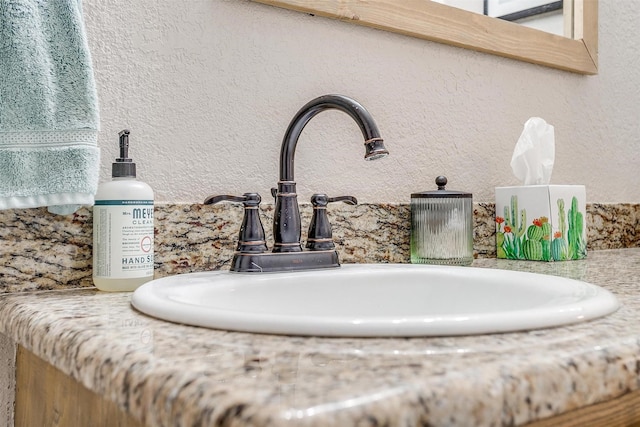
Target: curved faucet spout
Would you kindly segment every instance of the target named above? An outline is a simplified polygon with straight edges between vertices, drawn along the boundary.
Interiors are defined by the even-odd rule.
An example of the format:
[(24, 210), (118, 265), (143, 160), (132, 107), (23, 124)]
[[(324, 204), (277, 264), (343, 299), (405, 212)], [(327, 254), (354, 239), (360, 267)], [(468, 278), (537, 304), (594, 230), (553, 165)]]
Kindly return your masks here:
[(295, 151), (298, 140), (306, 124), (317, 114), (328, 109), (337, 109), (346, 113), (355, 120), (360, 128), (365, 140), (366, 151), (365, 160), (374, 160), (386, 156), (388, 152), (384, 145), (378, 129), (371, 115), (363, 106), (353, 99), (340, 95), (325, 95), (311, 101), (301, 108), (291, 121), (283, 139), (280, 157), (280, 181), (294, 181), (294, 163)]
[(388, 154), (376, 125), (371, 116), (365, 108), (353, 99), (340, 95), (325, 95), (312, 100), (300, 109), (289, 124), (282, 143), (280, 159), (280, 179), (275, 193), (276, 201), (274, 216), (274, 243), (273, 252), (302, 252), (300, 215), (294, 178), (294, 159), (297, 142), (306, 124), (317, 114), (328, 109), (337, 109), (346, 113), (354, 119), (359, 126), (365, 139), (365, 159), (371, 160), (383, 157)]

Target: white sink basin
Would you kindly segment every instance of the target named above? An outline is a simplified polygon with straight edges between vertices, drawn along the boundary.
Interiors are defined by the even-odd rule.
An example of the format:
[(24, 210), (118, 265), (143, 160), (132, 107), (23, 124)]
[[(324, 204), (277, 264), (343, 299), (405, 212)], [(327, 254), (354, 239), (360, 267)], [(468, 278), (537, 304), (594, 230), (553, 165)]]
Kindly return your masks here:
[(148, 315), (174, 322), (220, 329), (275, 334), (331, 336), (433, 336), (478, 334), (535, 329), (570, 324), (600, 317), (613, 312), (620, 306), (611, 293), (597, 286), (581, 281), (539, 274), (491, 269), (400, 264), (344, 265), (338, 269), (264, 274), (234, 273), (223, 271), (183, 274), (151, 281), (136, 289), (132, 299), (133, 306)]

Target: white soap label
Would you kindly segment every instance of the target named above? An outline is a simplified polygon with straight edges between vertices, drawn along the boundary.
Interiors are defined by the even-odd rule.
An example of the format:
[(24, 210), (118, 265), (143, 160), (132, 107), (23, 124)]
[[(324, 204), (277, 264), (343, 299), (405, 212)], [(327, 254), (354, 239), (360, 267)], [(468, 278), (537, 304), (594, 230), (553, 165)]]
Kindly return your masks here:
[(97, 200), (93, 209), (94, 250), (94, 276), (109, 278), (135, 278), (152, 276), (154, 268), (154, 241), (153, 200)]

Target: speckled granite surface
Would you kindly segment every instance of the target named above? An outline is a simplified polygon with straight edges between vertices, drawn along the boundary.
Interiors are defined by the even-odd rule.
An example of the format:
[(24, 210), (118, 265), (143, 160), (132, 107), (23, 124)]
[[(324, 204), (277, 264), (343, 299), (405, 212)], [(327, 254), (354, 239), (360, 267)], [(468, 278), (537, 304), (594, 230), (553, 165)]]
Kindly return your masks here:
[[(86, 287), (92, 286), (91, 275), (91, 210), (84, 207), (74, 215), (63, 217), (50, 214), (44, 209), (0, 211), (0, 293), (21, 291)], [(156, 229), (155, 243), (156, 277), (195, 271), (226, 268), (231, 259), (242, 217), (242, 209), (232, 205), (203, 206), (196, 204), (162, 204), (155, 207)], [(329, 207), (334, 236), (342, 262), (409, 262), (410, 205), (368, 204), (353, 206), (337, 204)], [(634, 247), (640, 246), (640, 204), (589, 204), (587, 208), (588, 250)], [(474, 204), (474, 246), (477, 257), (495, 257), (494, 204)], [(268, 240), (270, 238), (273, 205), (266, 204), (261, 211)], [(302, 205), (303, 227), (308, 225), (311, 209), (309, 205)]]
[(623, 304), (620, 310), (605, 318), (565, 327), (526, 332), (467, 337), (359, 339), (286, 337), (211, 330), (167, 323), (142, 315), (130, 308), (130, 293), (101, 293), (90, 289), (13, 293), (0, 296), (0, 331), (91, 389), (118, 403), (120, 407), (149, 426), (244, 425), (258, 426), (397, 425), (469, 426), (517, 425), (623, 395), (640, 387), (640, 249), (592, 251), (587, 260), (558, 263), (542, 263), (488, 259), (476, 259), (475, 267), (527, 270), (582, 279), (612, 290)]

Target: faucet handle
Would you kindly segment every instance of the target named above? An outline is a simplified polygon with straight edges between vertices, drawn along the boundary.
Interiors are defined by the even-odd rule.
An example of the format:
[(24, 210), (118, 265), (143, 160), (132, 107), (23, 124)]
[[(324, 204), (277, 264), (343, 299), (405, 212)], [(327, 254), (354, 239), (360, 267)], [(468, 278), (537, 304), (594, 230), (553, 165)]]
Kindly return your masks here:
[[(357, 205), (358, 203), (357, 199), (353, 196), (340, 196), (336, 197), (328, 198), (328, 203), (339, 202), (343, 202), (350, 205)], [(312, 202), (313, 204), (313, 199)]]
[(207, 197), (204, 202), (205, 205), (216, 204), (223, 201), (231, 201), (241, 203), (243, 203), (248, 200), (246, 195), (251, 194), (258, 194), (256, 193), (247, 193), (243, 196), (220, 195)]
[(308, 233), (306, 248), (310, 250), (331, 250), (335, 249), (335, 245), (332, 239), (332, 233), (331, 226), (326, 211), (326, 207), (329, 203), (338, 202), (342, 202), (353, 205), (357, 205), (357, 199), (352, 196), (329, 197), (325, 194), (314, 194), (311, 198), (311, 202), (314, 210)]
[(244, 193), (243, 196), (220, 195), (216, 196), (211, 196), (204, 200), (204, 205), (215, 204), (224, 201), (243, 203), (244, 207), (244, 217), (240, 228), (237, 249), (238, 252), (247, 253), (260, 253), (268, 251), (265, 239), (265, 233), (259, 215), (259, 205), (261, 201), (261, 196), (257, 193)]

